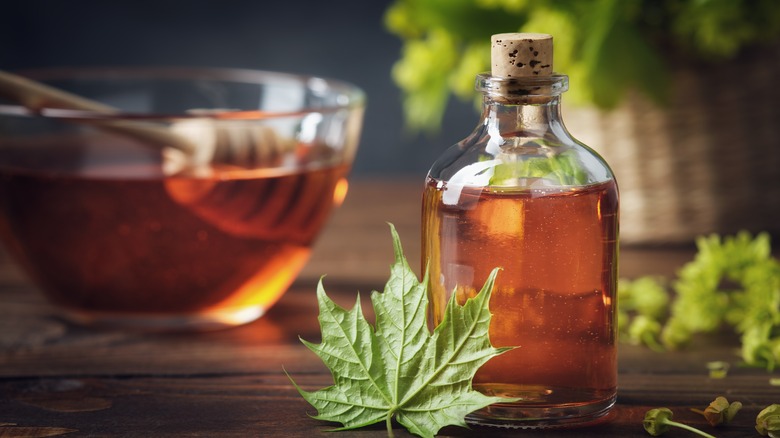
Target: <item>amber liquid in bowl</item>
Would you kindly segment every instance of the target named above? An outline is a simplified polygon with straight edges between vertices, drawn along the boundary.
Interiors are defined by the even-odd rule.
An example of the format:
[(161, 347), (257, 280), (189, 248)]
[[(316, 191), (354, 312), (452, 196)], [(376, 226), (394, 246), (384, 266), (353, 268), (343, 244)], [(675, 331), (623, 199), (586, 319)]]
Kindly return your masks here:
[(0, 237), (48, 297), (72, 319), (89, 324), (135, 325), (141, 328), (207, 328), (236, 325), (257, 318), (282, 296), (307, 260), (314, 240), (335, 204), (344, 198), (348, 166), (308, 167), (296, 170), (250, 170), (214, 168), (211, 177), (163, 176), (159, 162), (108, 158), (85, 160), (67, 142), (42, 146), (49, 149), (43, 164), (36, 162), (32, 171), (22, 148), (4, 148), (0, 173)]

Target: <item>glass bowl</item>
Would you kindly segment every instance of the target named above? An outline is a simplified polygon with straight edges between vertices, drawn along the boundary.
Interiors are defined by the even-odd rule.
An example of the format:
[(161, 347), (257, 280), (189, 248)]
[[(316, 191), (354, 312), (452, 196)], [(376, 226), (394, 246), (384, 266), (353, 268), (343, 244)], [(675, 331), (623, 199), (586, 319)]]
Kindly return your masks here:
[(314, 241), (332, 211), (346, 196), (348, 174), (358, 145), (365, 101), (363, 92), (351, 84), (323, 78), (259, 71), (212, 69), (121, 69), (48, 69), (24, 74), (29, 77), (90, 100), (78, 110), (71, 102), (53, 97), (28, 99), (24, 105), (0, 98), (0, 237), (4, 245), (61, 315), (76, 323), (148, 329), (212, 329), (244, 324), (261, 316), (284, 294), (308, 259)]

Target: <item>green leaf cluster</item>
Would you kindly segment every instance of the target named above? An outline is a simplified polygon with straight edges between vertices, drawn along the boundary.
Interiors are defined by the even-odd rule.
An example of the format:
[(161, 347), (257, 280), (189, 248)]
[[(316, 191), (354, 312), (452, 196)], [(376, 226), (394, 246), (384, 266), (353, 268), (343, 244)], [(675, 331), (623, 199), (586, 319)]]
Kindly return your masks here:
[(772, 370), (780, 364), (780, 262), (772, 257), (769, 234), (762, 233), (754, 237), (749, 233), (741, 232), (736, 235), (723, 237), (714, 235), (697, 239), (697, 253), (694, 259), (682, 267), (671, 286), (675, 298), (669, 308), (666, 303), (670, 301), (669, 289), (657, 278), (645, 277), (633, 281), (621, 280), (619, 287), (620, 327), (621, 333), (635, 343), (642, 343), (657, 349), (662, 347), (675, 348), (688, 344), (695, 333), (713, 332), (726, 325), (740, 334), (742, 359), (748, 364)]
[(480, 293), (460, 307), (453, 297), (448, 303), (443, 320), (431, 335), (427, 325), (427, 277), (420, 283), (404, 258), (398, 234), (391, 225), (395, 256), (390, 276), (383, 293), (373, 292), (371, 298), (376, 316), (375, 331), (363, 315), (359, 299), (351, 310), (342, 309), (328, 297), (320, 281), (317, 292), (322, 342), (317, 344), (302, 340), (305, 345), (322, 359), (332, 373), (335, 385), (312, 392), (305, 391), (296, 385), (299, 393), (318, 410), (317, 419), (341, 423), (343, 427), (337, 430), (354, 429), (384, 421), (391, 437), (393, 417), (411, 432), (422, 437), (432, 437), (445, 425), (465, 426), (464, 415), (494, 403), (513, 401), (507, 398), (485, 396), (471, 388), (472, 378), (479, 367), (489, 359), (512, 348), (493, 348), (489, 340), (488, 331), (491, 315), (487, 307), (497, 271), (492, 272)]
[(517, 179), (526, 178), (533, 178), (546, 179), (555, 184), (564, 186), (573, 185), (585, 185), (588, 181), (588, 176), (574, 151), (569, 150), (559, 153), (552, 153), (548, 156), (532, 157), (514, 162), (503, 162), (495, 166), (493, 175), (490, 180), (490, 186), (514, 186)]
[(569, 97), (576, 102), (590, 102), (602, 108), (611, 108), (618, 104), (626, 91), (634, 87), (657, 102), (665, 102), (671, 59), (686, 56), (715, 61), (734, 57), (743, 47), (777, 40), (780, 36), (780, 2), (773, 0), (419, 0), (395, 0), (385, 13), (385, 27), (403, 41), (401, 56), (393, 68), (392, 77), (402, 91), (407, 124), (411, 129), (438, 129), (450, 94), (465, 100), (478, 98), (473, 86), (476, 74), (490, 69), (490, 38), (492, 34), (507, 32), (539, 32), (553, 34), (555, 47), (555, 69), (570, 76), (572, 87)]

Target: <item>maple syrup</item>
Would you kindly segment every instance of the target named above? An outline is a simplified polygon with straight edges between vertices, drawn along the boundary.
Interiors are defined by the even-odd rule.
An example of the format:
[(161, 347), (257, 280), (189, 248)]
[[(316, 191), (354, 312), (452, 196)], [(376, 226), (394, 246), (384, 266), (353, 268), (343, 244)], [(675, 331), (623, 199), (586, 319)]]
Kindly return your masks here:
[(478, 293), (494, 266), (501, 267), (490, 301), (492, 317), (489, 333), (492, 344), (497, 347), (512, 346), (517, 348), (492, 359), (479, 369), (473, 381), (474, 388), (488, 395), (522, 398), (520, 403), (490, 406), (483, 414), (513, 417), (512, 409), (539, 411), (554, 410), (562, 404), (577, 405), (597, 412), (614, 403), (616, 388), (616, 328), (614, 316), (616, 289), (617, 189), (612, 181), (583, 188), (512, 191), (479, 187), (464, 188), (456, 205), (446, 205), (442, 200), (444, 183), (429, 178), (424, 195), (423, 259), (429, 261), (432, 321), (435, 325), (441, 322), (447, 301), (453, 293), (461, 304)]

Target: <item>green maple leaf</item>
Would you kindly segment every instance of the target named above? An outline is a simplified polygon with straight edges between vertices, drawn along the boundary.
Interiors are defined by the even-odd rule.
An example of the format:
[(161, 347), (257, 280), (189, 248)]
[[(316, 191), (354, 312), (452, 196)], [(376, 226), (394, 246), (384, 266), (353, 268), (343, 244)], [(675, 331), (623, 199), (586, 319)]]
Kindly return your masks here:
[(431, 335), (426, 318), (428, 308), (427, 275), (420, 283), (405, 259), (397, 232), (390, 224), (396, 258), (383, 293), (373, 292), (371, 298), (376, 316), (376, 330), (367, 322), (362, 312), (359, 298), (351, 310), (342, 309), (327, 296), (320, 281), (317, 291), (322, 342), (316, 345), (302, 339), (303, 343), (323, 360), (332, 373), (335, 385), (313, 392), (305, 391), (293, 383), (303, 397), (318, 410), (317, 419), (341, 423), (339, 430), (354, 429), (384, 421), (391, 437), (393, 417), (411, 432), (422, 437), (432, 437), (443, 427), (449, 425), (466, 426), (464, 415), (494, 403), (514, 401), (506, 398), (485, 396), (471, 388), (471, 381), (478, 368), (488, 360), (512, 348), (494, 348), (489, 342), (488, 331), (491, 315), (487, 306), (498, 269), (494, 269), (479, 294), (461, 306), (453, 299), (448, 302), (444, 319)]

